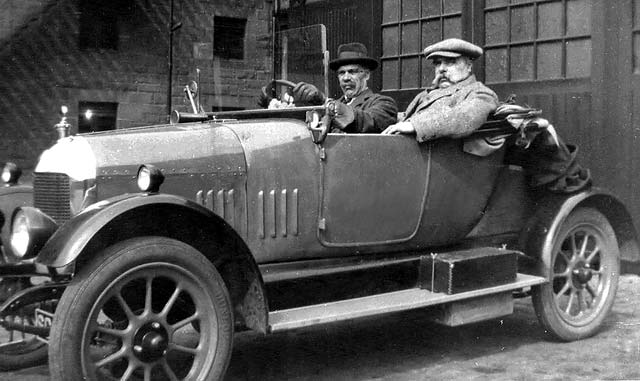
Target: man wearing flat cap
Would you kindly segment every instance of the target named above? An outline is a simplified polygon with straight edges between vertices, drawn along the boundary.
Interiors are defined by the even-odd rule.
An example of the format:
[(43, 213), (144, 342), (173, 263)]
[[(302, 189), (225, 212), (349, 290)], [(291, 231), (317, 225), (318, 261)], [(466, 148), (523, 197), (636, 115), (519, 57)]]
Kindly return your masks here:
[[(370, 77), (370, 72), (378, 68), (378, 61), (368, 56), (366, 47), (360, 43), (355, 42), (339, 45), (337, 58), (329, 62), (329, 68), (336, 71), (343, 95), (337, 100), (331, 100), (326, 104), (327, 112), (334, 117), (332, 123), (332, 132), (361, 133), (380, 133), (388, 126), (397, 121), (397, 107), (395, 101), (389, 97), (374, 93), (368, 88), (367, 83)], [(326, 96), (312, 84), (300, 82), (293, 88), (292, 92), (296, 105), (317, 105), (326, 103)]]
[(472, 61), (481, 56), (483, 52), (482, 48), (463, 40), (450, 38), (429, 46), (423, 51), (427, 59), (431, 59), (434, 65), (435, 75), (432, 88), (429, 88), (417, 95), (407, 108), (404, 120), (388, 127), (382, 134), (416, 134), (417, 141), (422, 142), (441, 137), (451, 137), (455, 138), (466, 136), (481, 126), (487, 118), (498, 106), (498, 98), (496, 94), (476, 79), (472, 72)]

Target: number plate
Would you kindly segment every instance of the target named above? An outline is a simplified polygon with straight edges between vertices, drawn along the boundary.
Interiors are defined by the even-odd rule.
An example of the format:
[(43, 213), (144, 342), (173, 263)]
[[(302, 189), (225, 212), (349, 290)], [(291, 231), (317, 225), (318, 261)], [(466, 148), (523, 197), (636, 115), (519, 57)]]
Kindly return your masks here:
[(51, 313), (47, 311), (37, 308), (35, 310), (35, 326), (40, 327), (46, 328), (50, 328), (51, 327), (54, 314)]

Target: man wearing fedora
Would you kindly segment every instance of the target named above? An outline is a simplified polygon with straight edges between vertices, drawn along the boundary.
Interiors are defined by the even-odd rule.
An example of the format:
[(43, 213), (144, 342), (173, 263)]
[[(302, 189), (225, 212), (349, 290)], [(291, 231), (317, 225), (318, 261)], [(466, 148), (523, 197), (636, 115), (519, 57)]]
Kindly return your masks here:
[[(367, 83), (370, 77), (370, 72), (378, 68), (378, 61), (368, 56), (366, 47), (360, 43), (355, 42), (340, 45), (338, 49), (338, 57), (329, 62), (329, 67), (336, 72), (343, 95), (337, 100), (331, 100), (326, 104), (327, 112), (334, 117), (332, 124), (333, 132), (360, 133), (378, 133), (397, 120), (397, 107), (395, 102), (392, 98), (375, 93), (369, 89)], [(293, 88), (292, 92), (296, 105), (312, 105), (323, 104), (327, 101), (325, 95), (312, 84), (300, 82)]]
[(404, 120), (390, 126), (382, 134), (416, 134), (417, 141), (422, 142), (441, 137), (463, 137), (478, 129), (498, 106), (498, 98), (496, 94), (476, 79), (472, 72), (472, 62), (484, 53), (481, 47), (460, 39), (450, 38), (429, 46), (423, 50), (427, 60), (431, 59), (434, 65), (435, 75), (433, 86), (418, 94), (409, 105), (406, 110)]

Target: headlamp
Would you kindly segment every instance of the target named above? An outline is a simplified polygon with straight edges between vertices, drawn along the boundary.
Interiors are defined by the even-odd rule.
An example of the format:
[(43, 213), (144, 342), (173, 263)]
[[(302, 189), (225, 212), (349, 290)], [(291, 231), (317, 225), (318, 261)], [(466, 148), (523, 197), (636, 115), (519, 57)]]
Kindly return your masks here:
[(34, 207), (22, 207), (15, 212), (12, 221), (11, 240), (10, 238), (11, 247), (15, 256), (25, 259), (35, 256), (57, 229), (58, 227), (54, 220)]
[(14, 218), (12, 226), (11, 242), (11, 246), (15, 255), (22, 258), (27, 254), (30, 240), (29, 241), (28, 225), (27, 218), (25, 214), (19, 211)]
[(20, 168), (14, 163), (8, 161), (3, 168), (2, 175), (2, 181), (7, 185), (13, 185), (17, 184), (22, 172)]
[(158, 192), (160, 187), (164, 180), (164, 176), (161, 170), (151, 165), (141, 165), (138, 170), (137, 179), (137, 184), (140, 190), (144, 192)]

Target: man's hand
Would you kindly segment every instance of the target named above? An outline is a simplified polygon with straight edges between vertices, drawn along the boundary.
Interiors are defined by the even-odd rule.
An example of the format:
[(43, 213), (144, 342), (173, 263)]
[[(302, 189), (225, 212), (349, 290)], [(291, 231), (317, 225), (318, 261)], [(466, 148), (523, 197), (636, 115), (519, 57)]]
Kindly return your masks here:
[(407, 122), (400, 122), (389, 126), (381, 133), (384, 134), (412, 134), (416, 132), (414, 126), (410, 123), (412, 122), (405, 121)]
[(313, 85), (305, 82), (299, 82), (292, 90), (292, 94), (294, 98), (294, 103), (299, 106), (308, 105), (320, 105), (324, 104), (325, 100), (325, 95)]
[(355, 117), (353, 109), (350, 106), (338, 101), (334, 100), (330, 100), (325, 106), (327, 114), (332, 118), (332, 126), (341, 130), (345, 128), (354, 121)]

